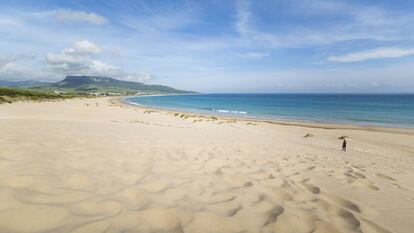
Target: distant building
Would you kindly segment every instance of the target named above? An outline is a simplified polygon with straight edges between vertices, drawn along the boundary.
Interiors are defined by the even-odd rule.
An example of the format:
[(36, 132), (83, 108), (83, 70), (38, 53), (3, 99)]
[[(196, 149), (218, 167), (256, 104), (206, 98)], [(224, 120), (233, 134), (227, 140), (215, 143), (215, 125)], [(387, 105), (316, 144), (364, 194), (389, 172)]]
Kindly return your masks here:
[(97, 96), (101, 96), (104, 94), (100, 92), (91, 92), (87, 94), (90, 94), (88, 95)]

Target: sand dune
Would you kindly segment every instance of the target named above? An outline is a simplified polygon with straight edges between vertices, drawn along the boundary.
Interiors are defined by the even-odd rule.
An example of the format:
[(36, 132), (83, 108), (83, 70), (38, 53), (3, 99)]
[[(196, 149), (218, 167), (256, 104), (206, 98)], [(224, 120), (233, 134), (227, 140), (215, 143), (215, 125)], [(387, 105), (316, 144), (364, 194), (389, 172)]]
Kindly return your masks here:
[[(151, 110), (118, 104), (103, 98), (41, 103), (17, 103), (0, 106), (0, 232), (106, 232), (151, 232), (228, 233), (235, 232), (318, 233), (354, 232), (363, 233), (412, 233), (414, 228), (414, 130), (366, 130), (361, 127), (343, 127), (293, 126)], [(339, 151), (341, 142), (337, 137), (348, 136), (349, 152)]]

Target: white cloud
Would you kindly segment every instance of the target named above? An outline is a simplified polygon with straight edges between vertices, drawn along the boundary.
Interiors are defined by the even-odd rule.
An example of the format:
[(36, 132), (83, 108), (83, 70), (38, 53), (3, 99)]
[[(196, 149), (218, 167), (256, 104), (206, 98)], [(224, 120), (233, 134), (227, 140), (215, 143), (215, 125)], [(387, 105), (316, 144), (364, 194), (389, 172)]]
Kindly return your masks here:
[(168, 1), (162, 4), (156, 2), (146, 1), (139, 2), (137, 1), (133, 1), (129, 3), (129, 8), (123, 14), (114, 16), (114, 20), (123, 25), (131, 29), (147, 34), (152, 34), (163, 33), (176, 30), (181, 29), (199, 22), (196, 8), (192, 7), (193, 4), (186, 2), (177, 5), (172, 2)]
[(46, 59), (47, 64), (49, 69), (53, 70), (55, 72), (65, 74), (99, 75), (106, 75), (117, 76), (120, 72), (119, 68), (105, 63), (101, 61), (95, 59), (90, 56), (96, 54), (97, 54), (101, 51), (94, 43), (85, 40), (75, 42), (74, 48), (68, 48), (64, 49), (61, 53), (51, 53), (47, 54)]
[[(314, 46), (320, 46), (355, 40), (391, 41), (396, 40), (410, 39), (414, 38), (414, 34), (408, 29), (414, 27), (414, 15), (403, 11), (391, 11), (381, 7), (372, 5), (354, 4), (344, 1), (301, 0), (283, 1), (276, 1), (270, 9), (283, 9), (284, 13), (290, 16), (311, 18), (316, 16), (318, 20), (325, 19), (323, 24), (319, 23), (299, 23), (291, 22), (287, 28), (285, 22), (272, 21), (272, 18), (277, 19), (279, 18), (277, 10), (260, 12), (254, 11), (255, 5), (261, 3), (256, 1), (241, 0), (236, 2), (235, 8), (236, 12), (234, 26), (236, 30), (241, 36), (247, 46), (251, 46), (271, 48), (294, 48)], [(274, 17), (269, 17), (264, 20), (261, 14), (275, 14)], [(269, 26), (262, 27), (263, 23)]]
[(111, 65), (97, 59), (97, 56), (102, 50), (92, 42), (85, 40), (74, 42), (74, 48), (68, 48), (64, 49), (59, 53), (48, 53), (46, 57), (47, 68), (54, 73), (61, 76), (64, 75), (88, 75), (107, 76), (124, 80), (133, 81), (147, 81), (153, 77), (151, 75), (147, 75), (127, 72), (116, 66)]
[(136, 74), (130, 74), (122, 78), (123, 80), (127, 81), (142, 82), (146, 82), (152, 80), (150, 79), (154, 79), (154, 76), (150, 74), (138, 74), (134, 73)]
[(61, 53), (48, 53), (46, 57), (46, 61), (49, 68), (54, 71), (59, 73), (70, 74), (83, 74), (87, 75), (94, 74), (105, 74), (107, 75), (115, 72), (118, 69), (116, 67), (109, 65), (97, 60), (92, 59), (91, 56), (99, 53), (101, 49), (91, 42), (87, 40), (81, 40), (74, 43), (74, 48), (69, 48), (63, 49)]
[(23, 54), (8, 55), (4, 54), (0, 54), (0, 80), (16, 81), (29, 80), (52, 80), (54, 75), (49, 72), (45, 72), (41, 67), (37, 65), (33, 65), (33, 62), (37, 62), (35, 61), (36, 55), (29, 53), (21, 53)]
[(249, 2), (246, 0), (238, 0), (236, 6), (236, 21), (235, 26), (238, 33), (242, 36), (243, 36), (251, 31), (250, 26), (252, 15), (249, 8)]
[(94, 44), (90, 42), (87, 40), (83, 40), (75, 42), (75, 47), (73, 48), (68, 48), (63, 50), (62, 53), (65, 54), (71, 54), (88, 55), (97, 54), (101, 52), (101, 49)]
[(414, 49), (389, 48), (378, 48), (376, 49), (363, 51), (355, 52), (337, 56), (331, 56), (327, 58), (327, 60), (337, 62), (356, 62), (368, 60), (372, 59), (391, 58), (396, 58), (405, 56), (412, 55), (414, 54)]
[(68, 22), (84, 22), (92, 24), (96, 24), (99, 25), (107, 23), (107, 19), (93, 12), (78, 11), (67, 9), (63, 9), (61, 10), (57, 10), (54, 14), (55, 18), (61, 21)]
[(24, 76), (24, 70), (20, 67), (17, 66), (14, 61), (15, 61), (15, 58), (11, 56), (0, 55), (0, 79), (13, 80), (15, 80), (21, 78), (21, 76)]
[(239, 54), (240, 57), (250, 59), (260, 59), (266, 57), (267, 57), (271, 54), (264, 52), (250, 52), (246, 53), (243, 53)]
[(77, 41), (75, 44), (77, 50), (82, 53), (98, 53), (102, 50), (99, 48), (94, 44), (86, 40), (81, 40), (83, 41)]
[(92, 70), (98, 74), (114, 75), (118, 76), (120, 73), (121, 72), (119, 68), (105, 63), (101, 61), (97, 60), (91, 60), (90, 69)]
[(20, 70), (17, 67), (15, 63), (11, 62), (3, 64), (0, 67), (0, 72), (1, 74), (8, 73), (17, 72)]
[(14, 62), (8, 62), (6, 63), (0, 63), (0, 79), (3, 80), (18, 81), (22, 80), (26, 80), (35, 76), (38, 73), (34, 73), (30, 70), (18, 65)]
[(68, 55), (63, 53), (59, 54), (48, 53), (46, 57), (46, 61), (49, 68), (54, 71), (58, 73), (70, 74), (73, 73), (89, 73), (90, 66), (92, 65), (91, 61), (87, 58), (74, 55)]

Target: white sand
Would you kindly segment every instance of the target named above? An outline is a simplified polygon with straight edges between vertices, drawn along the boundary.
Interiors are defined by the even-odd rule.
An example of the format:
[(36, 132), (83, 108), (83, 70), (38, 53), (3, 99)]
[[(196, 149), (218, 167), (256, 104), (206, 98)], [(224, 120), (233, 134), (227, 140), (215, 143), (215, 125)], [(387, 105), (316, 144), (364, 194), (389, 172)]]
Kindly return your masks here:
[[(414, 130), (377, 129), (367, 130), (360, 127), (322, 129), (321, 125), (293, 126), (202, 117), (194, 117), (160, 111), (151, 111), (135, 107), (112, 104), (107, 98), (40, 103), (19, 103), (0, 105), (0, 232), (107, 232), (197, 232), (222, 233), (241, 232), (313, 233), (358, 232), (370, 233), (379, 232), (414, 233)], [(348, 135), (349, 152), (340, 152), (341, 141), (336, 138)], [(308, 133), (314, 137), (303, 138)]]

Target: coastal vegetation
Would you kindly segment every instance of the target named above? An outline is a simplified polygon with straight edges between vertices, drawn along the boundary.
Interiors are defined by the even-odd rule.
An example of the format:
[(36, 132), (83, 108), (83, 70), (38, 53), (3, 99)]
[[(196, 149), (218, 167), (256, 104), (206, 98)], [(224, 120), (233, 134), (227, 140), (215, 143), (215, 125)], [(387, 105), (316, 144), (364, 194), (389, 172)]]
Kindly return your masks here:
[(44, 91), (33, 90), (25, 88), (7, 87), (0, 87), (0, 104), (3, 103), (11, 103), (17, 101), (37, 101), (52, 100), (65, 99), (82, 96), (81, 94), (71, 93), (58, 93), (60, 94), (46, 92)]
[(165, 94), (193, 93), (188, 91), (178, 90), (167, 86), (157, 85), (149, 85), (137, 82), (124, 81), (102, 76), (68, 76), (61, 81), (52, 83), (29, 81), (18, 82), (0, 81), (0, 103), (9, 103), (22, 100), (47, 100), (64, 99), (76, 97), (86, 97), (109, 96), (132, 95)]

